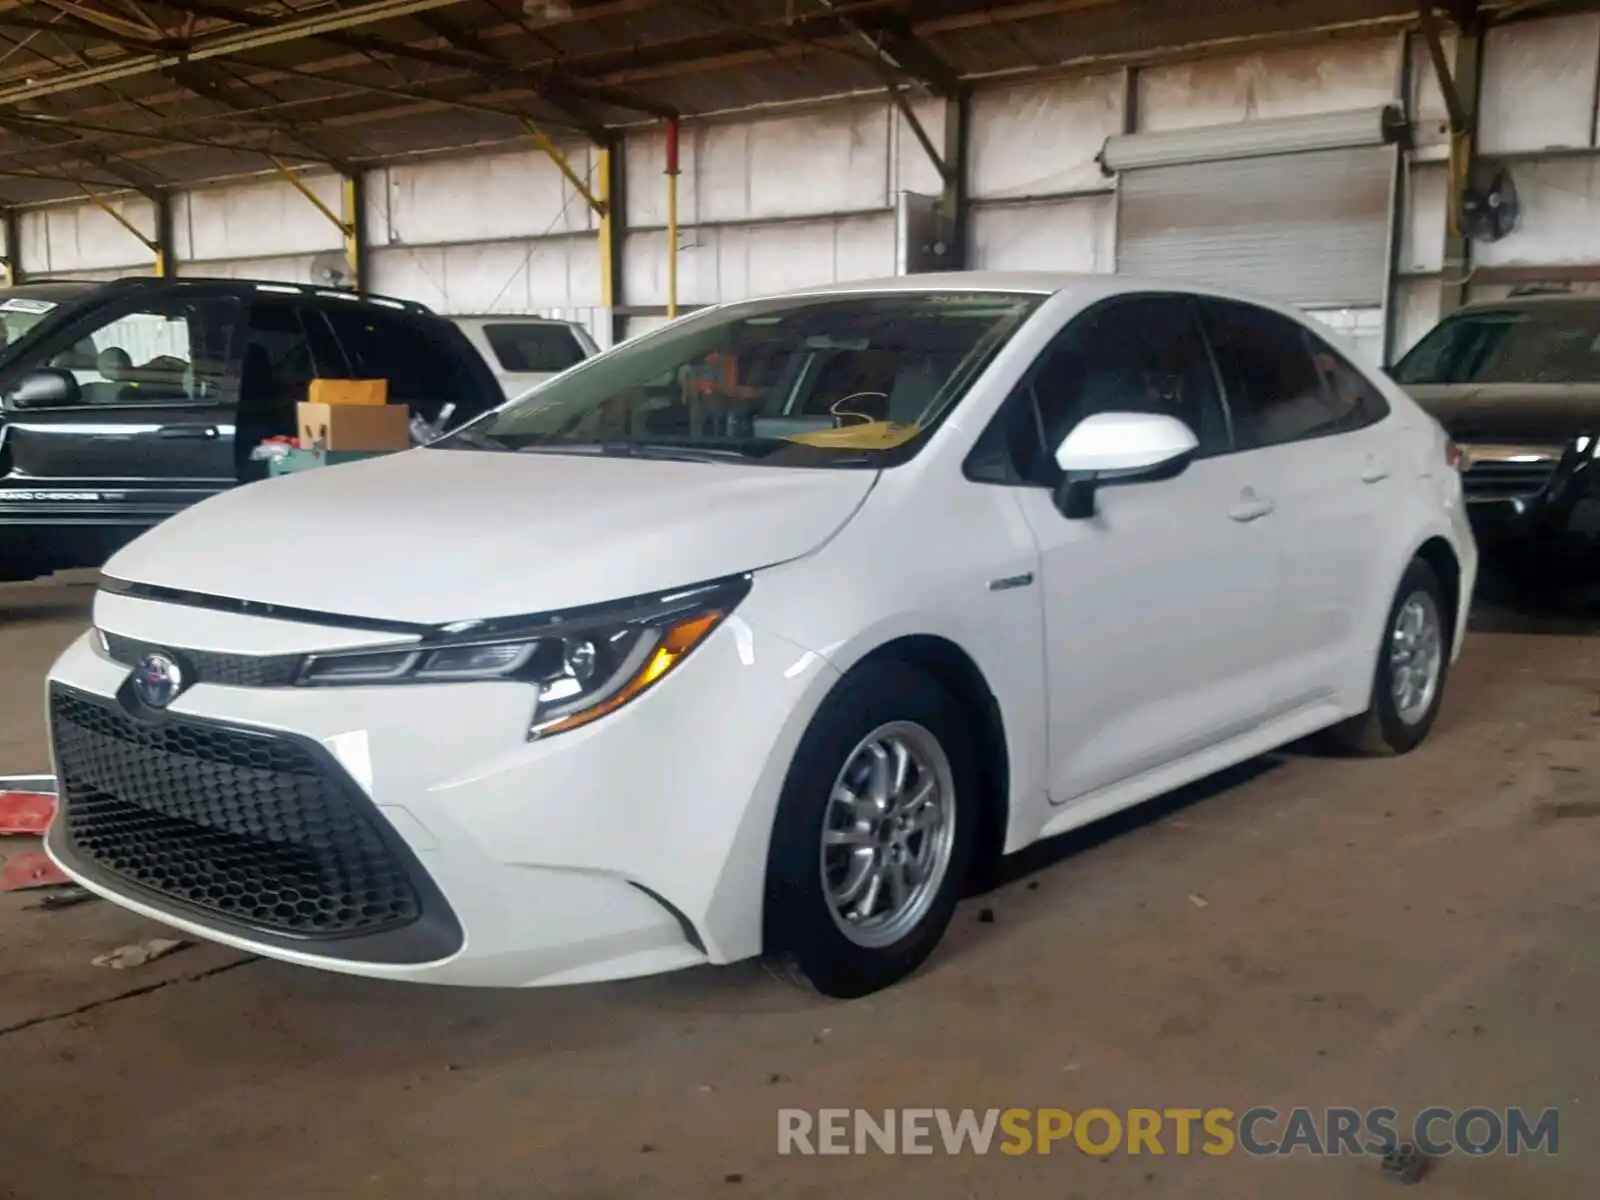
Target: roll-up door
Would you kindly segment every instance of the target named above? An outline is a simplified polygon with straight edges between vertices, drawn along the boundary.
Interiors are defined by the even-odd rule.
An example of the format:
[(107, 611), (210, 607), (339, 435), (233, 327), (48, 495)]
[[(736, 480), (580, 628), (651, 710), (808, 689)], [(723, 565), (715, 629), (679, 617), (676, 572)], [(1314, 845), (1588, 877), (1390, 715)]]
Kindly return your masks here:
[[(1330, 116), (1319, 141), (1316, 127), (1303, 118), (1278, 123), (1259, 121), (1252, 145), (1239, 145), (1238, 129), (1223, 127), (1113, 139), (1104, 152), (1108, 169), (1120, 164), (1117, 263), (1119, 273), (1239, 289), (1302, 307), (1361, 307), (1382, 305), (1386, 288), (1396, 150), (1391, 143), (1394, 117), (1385, 110), (1358, 121), (1355, 113)], [(1215, 146), (1215, 159), (1204, 153), (1207, 144)]]

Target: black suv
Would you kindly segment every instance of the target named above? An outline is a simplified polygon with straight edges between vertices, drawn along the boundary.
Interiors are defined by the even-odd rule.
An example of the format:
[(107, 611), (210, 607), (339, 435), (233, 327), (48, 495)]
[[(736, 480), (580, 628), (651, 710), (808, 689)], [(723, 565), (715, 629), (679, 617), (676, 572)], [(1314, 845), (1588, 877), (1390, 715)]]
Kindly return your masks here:
[(263, 439), (295, 432), (295, 407), (313, 378), (385, 378), (392, 398), (432, 423), (449, 403), (453, 426), (504, 401), (489, 365), (452, 323), (416, 303), (310, 286), (234, 280), (131, 278), (108, 282), (44, 282), (0, 290), (0, 581), (24, 579), (62, 569), (95, 567), (139, 533), (190, 504), (267, 472), (250, 454)]
[(1600, 570), (1600, 296), (1525, 295), (1469, 305), (1446, 317), (1391, 370), (1394, 379), (1443, 425), (1460, 449), (1467, 509), (1487, 561), (1513, 569), (1528, 582), (1550, 574), (1593, 574)]

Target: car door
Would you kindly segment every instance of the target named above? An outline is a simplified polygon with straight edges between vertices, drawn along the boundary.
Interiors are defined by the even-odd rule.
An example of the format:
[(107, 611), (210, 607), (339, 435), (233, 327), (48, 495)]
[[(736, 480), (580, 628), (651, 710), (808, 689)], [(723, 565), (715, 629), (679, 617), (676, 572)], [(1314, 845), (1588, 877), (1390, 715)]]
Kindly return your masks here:
[[(1021, 480), (1016, 496), (1038, 544), (1045, 629), (1051, 800), (1073, 802), (1245, 732), (1271, 712), (1277, 698), (1261, 682), (1275, 670), (1269, 631), (1277, 602), (1279, 543), (1269, 484), (1250, 457), (1232, 455), (1227, 417), (1194, 307), (1184, 295), (1141, 295), (1111, 300), (1075, 318), (1047, 349), (1002, 414)], [(1174, 479), (1100, 489), (1093, 518), (1068, 520), (1054, 503), (1054, 451), (1079, 420), (1106, 411), (1155, 411), (1177, 416), (1194, 428), (1200, 444), (1195, 460)]]
[(1217, 356), (1241, 452), (1271, 465), (1278, 519), (1285, 533), (1281, 609), (1275, 629), (1288, 682), (1299, 704), (1312, 705), (1334, 693), (1375, 588), (1387, 593), (1392, 584), (1376, 577), (1384, 559), (1382, 522), (1395, 464), (1389, 460), (1382, 424), (1389, 409), (1379, 393), (1344, 356), (1294, 318), (1257, 306), (1231, 301), (1209, 300), (1202, 302), (1206, 330)]
[(53, 370), (71, 375), (74, 394), (69, 403), (45, 407), (19, 407), (7, 401), (4, 489), (11, 499), (25, 496), (41, 519), (77, 518), (96, 524), (149, 524), (233, 484), (233, 412), (237, 375), (234, 353), (241, 306), (232, 296), (167, 294), (128, 299), (90, 312), (43, 343), (8, 370), (8, 389), (36, 370)]

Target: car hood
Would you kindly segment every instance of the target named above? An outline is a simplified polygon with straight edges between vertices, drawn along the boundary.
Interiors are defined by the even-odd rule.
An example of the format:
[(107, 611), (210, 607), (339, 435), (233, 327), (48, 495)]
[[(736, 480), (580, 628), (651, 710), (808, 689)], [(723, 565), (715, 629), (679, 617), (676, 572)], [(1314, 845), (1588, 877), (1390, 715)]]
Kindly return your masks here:
[(342, 615), (424, 624), (538, 613), (666, 590), (788, 561), (819, 548), (853, 516), (876, 482), (877, 471), (851, 469), (803, 469), (555, 454), (425, 449), (263, 481), (210, 499), (160, 524), (114, 555), (104, 572), (116, 580)]
[(1495, 384), (1491, 385), (1408, 385), (1405, 390), (1459, 442), (1556, 443), (1600, 432), (1600, 384)]

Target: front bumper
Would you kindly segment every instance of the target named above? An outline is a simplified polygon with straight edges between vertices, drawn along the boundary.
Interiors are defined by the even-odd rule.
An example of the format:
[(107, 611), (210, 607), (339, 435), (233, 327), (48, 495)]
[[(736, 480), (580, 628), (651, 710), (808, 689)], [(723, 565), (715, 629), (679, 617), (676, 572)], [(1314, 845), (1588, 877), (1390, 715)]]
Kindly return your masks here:
[(1468, 516), (1482, 551), (1502, 561), (1525, 565), (1577, 568), (1600, 567), (1600, 464), (1587, 453), (1580, 455), (1571, 451), (1534, 487), (1512, 495), (1493, 488), (1475, 489), (1469, 485), (1466, 495)]
[[(819, 657), (755, 629), (736, 612), (666, 679), (627, 707), (587, 727), (530, 744), (526, 737), (532, 694), (518, 683), (480, 683), (308, 689), (197, 684), (167, 709), (167, 720), (281, 736), (314, 749), (379, 827), (412, 878), (435, 937), (419, 938), (417, 925), (369, 936), (296, 936), (234, 920), (89, 861), (74, 840), (68, 798), (46, 846), (65, 871), (90, 889), (128, 908), (208, 939), (272, 958), (360, 975), (446, 984), (513, 986), (577, 983), (645, 974), (758, 954), (768, 832), (783, 776), (806, 723), (835, 676)], [(182, 649), (261, 654), (282, 632), (282, 623), (102, 595), (96, 621), (111, 632), (143, 642), (172, 646), (175, 629), (186, 628)], [(61, 656), (49, 685), (92, 704), (114, 705), (129, 673), (85, 636)], [(63, 730), (53, 730), (64, 796), (72, 782), (60, 762)], [(302, 644), (277, 650), (314, 648), (320, 631), (308, 630)]]

